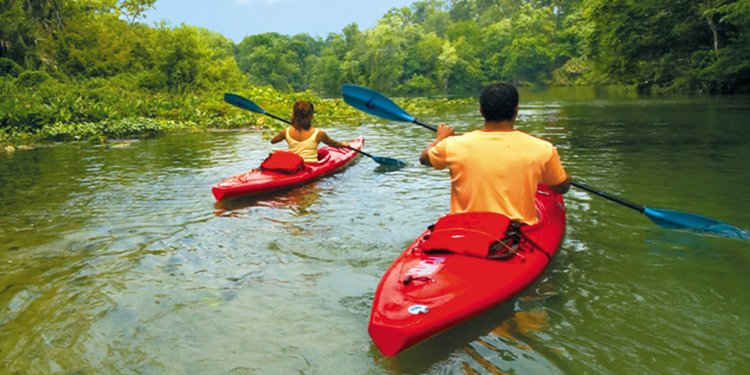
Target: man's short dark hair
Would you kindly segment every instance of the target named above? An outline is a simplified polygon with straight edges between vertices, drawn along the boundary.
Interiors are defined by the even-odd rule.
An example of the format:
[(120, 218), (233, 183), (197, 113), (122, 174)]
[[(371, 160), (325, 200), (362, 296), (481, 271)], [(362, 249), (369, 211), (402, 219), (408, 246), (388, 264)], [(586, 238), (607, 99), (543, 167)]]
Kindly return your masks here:
[(514, 116), (519, 103), (519, 94), (516, 88), (510, 84), (502, 83), (496, 83), (484, 89), (480, 96), (480, 109), (486, 121), (499, 121), (512, 120)]

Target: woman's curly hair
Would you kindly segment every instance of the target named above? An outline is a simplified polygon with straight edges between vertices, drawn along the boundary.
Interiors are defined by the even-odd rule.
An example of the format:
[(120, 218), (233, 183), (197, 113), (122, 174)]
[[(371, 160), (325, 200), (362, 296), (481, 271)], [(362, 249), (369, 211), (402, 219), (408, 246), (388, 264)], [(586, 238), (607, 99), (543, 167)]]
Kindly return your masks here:
[(292, 126), (296, 129), (301, 130), (307, 130), (311, 128), (314, 111), (314, 107), (312, 103), (308, 101), (303, 101), (301, 100), (294, 103), (292, 116), (291, 120)]

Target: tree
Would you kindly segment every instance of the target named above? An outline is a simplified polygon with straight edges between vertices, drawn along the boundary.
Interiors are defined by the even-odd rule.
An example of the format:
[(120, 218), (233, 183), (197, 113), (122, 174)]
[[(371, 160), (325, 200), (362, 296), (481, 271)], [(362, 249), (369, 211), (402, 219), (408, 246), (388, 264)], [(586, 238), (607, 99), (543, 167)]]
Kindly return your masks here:
[(475, 0), (450, 0), (450, 8), (449, 13), (451, 18), (453, 22), (468, 21), (476, 21), (478, 18), (477, 4)]
[(310, 76), (315, 67), (307, 65), (312, 64), (319, 60), (308, 58), (312, 56), (317, 56), (322, 48), (323, 43), (320, 39), (313, 38), (306, 34), (302, 34), (291, 37), (275, 33), (265, 33), (246, 37), (237, 47), (236, 57), (240, 68), (250, 76), (251, 82), (262, 85), (271, 85), (278, 89), (287, 91), (308, 89), (310, 82)]
[(154, 7), (155, 0), (116, 0), (112, 6), (118, 16), (122, 15), (126, 18), (129, 24), (133, 24), (140, 18), (145, 16), (145, 11)]
[(620, 0), (607, 1), (599, 0), (590, 0), (584, 9), (584, 17), (589, 23), (589, 31), (584, 37), (586, 53), (597, 66), (618, 82), (635, 83), (641, 91), (647, 91), (654, 87), (671, 87), (679, 77), (696, 76), (695, 72), (700, 71), (710, 64), (711, 58), (704, 53), (712, 49), (716, 53), (722, 33), (719, 28), (719, 36), (714, 37), (710, 27), (706, 27), (706, 15), (715, 15), (719, 8), (708, 11), (700, 3), (687, 0), (679, 0), (668, 2), (654, 0), (635, 2)]
[(713, 40), (713, 47), (714, 51), (718, 53), (720, 46), (720, 39), (718, 23), (716, 18), (719, 13), (719, 11), (724, 4), (724, 0), (704, 0), (699, 7), (700, 14), (705, 18), (710, 29), (712, 34)]
[(343, 82), (342, 65), (342, 61), (346, 55), (347, 47), (347, 43), (344, 36), (340, 34), (331, 34), (327, 39), (325, 45), (322, 49), (321, 55), (316, 64), (311, 69), (311, 87), (321, 93), (332, 95), (337, 94)]
[(451, 21), (450, 15), (447, 11), (445, 0), (423, 0), (415, 2), (410, 6), (412, 10), (409, 15), (407, 21), (412, 24), (420, 25), (425, 33), (434, 32), (439, 36), (443, 37)]
[[(438, 37), (436, 33), (432, 32), (425, 35), (421, 35), (419, 39), (407, 48), (404, 64), (404, 76), (406, 80), (402, 91), (411, 94), (423, 94), (435, 91), (437, 87), (444, 87), (444, 85), (439, 85), (440, 82), (438, 66), (440, 63), (440, 57), (443, 52), (443, 47), (445, 40)], [(425, 81), (431, 81), (433, 85), (428, 85)]]
[(52, 65), (53, 63), (49, 47), (42, 41), (55, 39), (57, 35), (63, 28), (63, 2), (59, 0), (44, 0), (36, 1), (14, 0), (0, 1), (0, 57), (10, 58), (19, 64), (28, 68), (35, 68), (41, 65)]
[(357, 55), (351, 55), (361, 62), (364, 74), (367, 80), (365, 84), (376, 89), (384, 89), (398, 86), (401, 80), (404, 69), (404, 64), (406, 41), (406, 36), (408, 25), (402, 12), (392, 10), (373, 28), (364, 33), (364, 42), (358, 50)]
[(207, 40), (201, 37), (201, 33), (198, 28), (183, 25), (173, 30), (162, 28), (158, 35), (157, 43), (151, 44), (153, 49), (151, 53), (155, 61), (154, 70), (163, 81), (164, 88), (179, 92), (209, 87), (209, 82), (205, 79), (205, 75), (211, 63), (212, 53)]

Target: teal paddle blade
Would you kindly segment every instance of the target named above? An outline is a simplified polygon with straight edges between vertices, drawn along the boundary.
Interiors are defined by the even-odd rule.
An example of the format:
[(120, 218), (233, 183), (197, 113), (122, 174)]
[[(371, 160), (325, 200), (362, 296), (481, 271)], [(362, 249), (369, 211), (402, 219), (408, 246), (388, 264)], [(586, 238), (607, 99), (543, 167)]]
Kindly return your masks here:
[(346, 103), (364, 112), (383, 118), (394, 121), (410, 122), (414, 122), (415, 118), (406, 112), (388, 98), (377, 92), (361, 86), (345, 84), (342, 88), (343, 97)]
[(357, 150), (350, 147), (349, 148), (354, 150), (370, 158), (379, 164), (389, 167), (398, 168), (403, 168), (407, 164), (402, 161), (396, 159), (378, 156), (375, 156), (361, 150)]
[(725, 237), (746, 239), (750, 239), (750, 232), (734, 226), (703, 216), (695, 214), (673, 210), (649, 208), (647, 206), (643, 211), (652, 221), (665, 228), (674, 229), (689, 229), (719, 235)]
[(267, 114), (264, 110), (256, 104), (250, 100), (239, 95), (234, 94), (230, 93), (224, 93), (224, 100), (228, 103), (240, 108), (246, 109), (254, 112), (262, 114)]
[(372, 159), (379, 164), (386, 166), (398, 168), (402, 168), (406, 166), (406, 163), (400, 160), (395, 159), (391, 158), (376, 156), (371, 156)]

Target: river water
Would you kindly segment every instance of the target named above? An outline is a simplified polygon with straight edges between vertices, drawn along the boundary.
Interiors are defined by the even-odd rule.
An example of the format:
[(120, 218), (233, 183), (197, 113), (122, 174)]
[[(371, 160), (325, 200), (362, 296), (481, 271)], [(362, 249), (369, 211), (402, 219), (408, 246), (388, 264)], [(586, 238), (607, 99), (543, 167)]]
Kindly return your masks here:
[[(0, 155), (0, 373), (267, 374), (379, 374), (514, 373), (521, 374), (744, 373), (750, 360), (747, 345), (750, 334), (750, 240), (661, 228), (633, 210), (573, 188), (566, 196), (568, 224), (564, 245), (537, 282), (510, 301), (393, 358), (381, 357), (366, 333), (372, 297), (380, 276), (406, 245), (448, 209), (448, 173), (418, 166), (417, 155), (434, 135), (421, 127), (396, 123), (363, 123), (326, 126), (333, 138), (348, 139), (364, 134), (369, 153), (409, 161), (407, 168), (386, 172), (366, 157), (339, 174), (277, 195), (216, 204), (209, 189), (219, 180), (255, 167), (273, 147), (256, 131), (170, 135), (150, 140), (101, 144), (71, 143)], [(522, 91), (522, 110), (516, 127), (556, 143), (568, 172), (580, 181), (644, 205), (702, 214), (744, 228), (750, 228), (750, 101), (745, 98), (647, 98), (590, 89)], [(433, 123), (445, 121), (466, 132), (480, 123), (474, 105), (441, 114), (426, 114), (419, 119)]]

